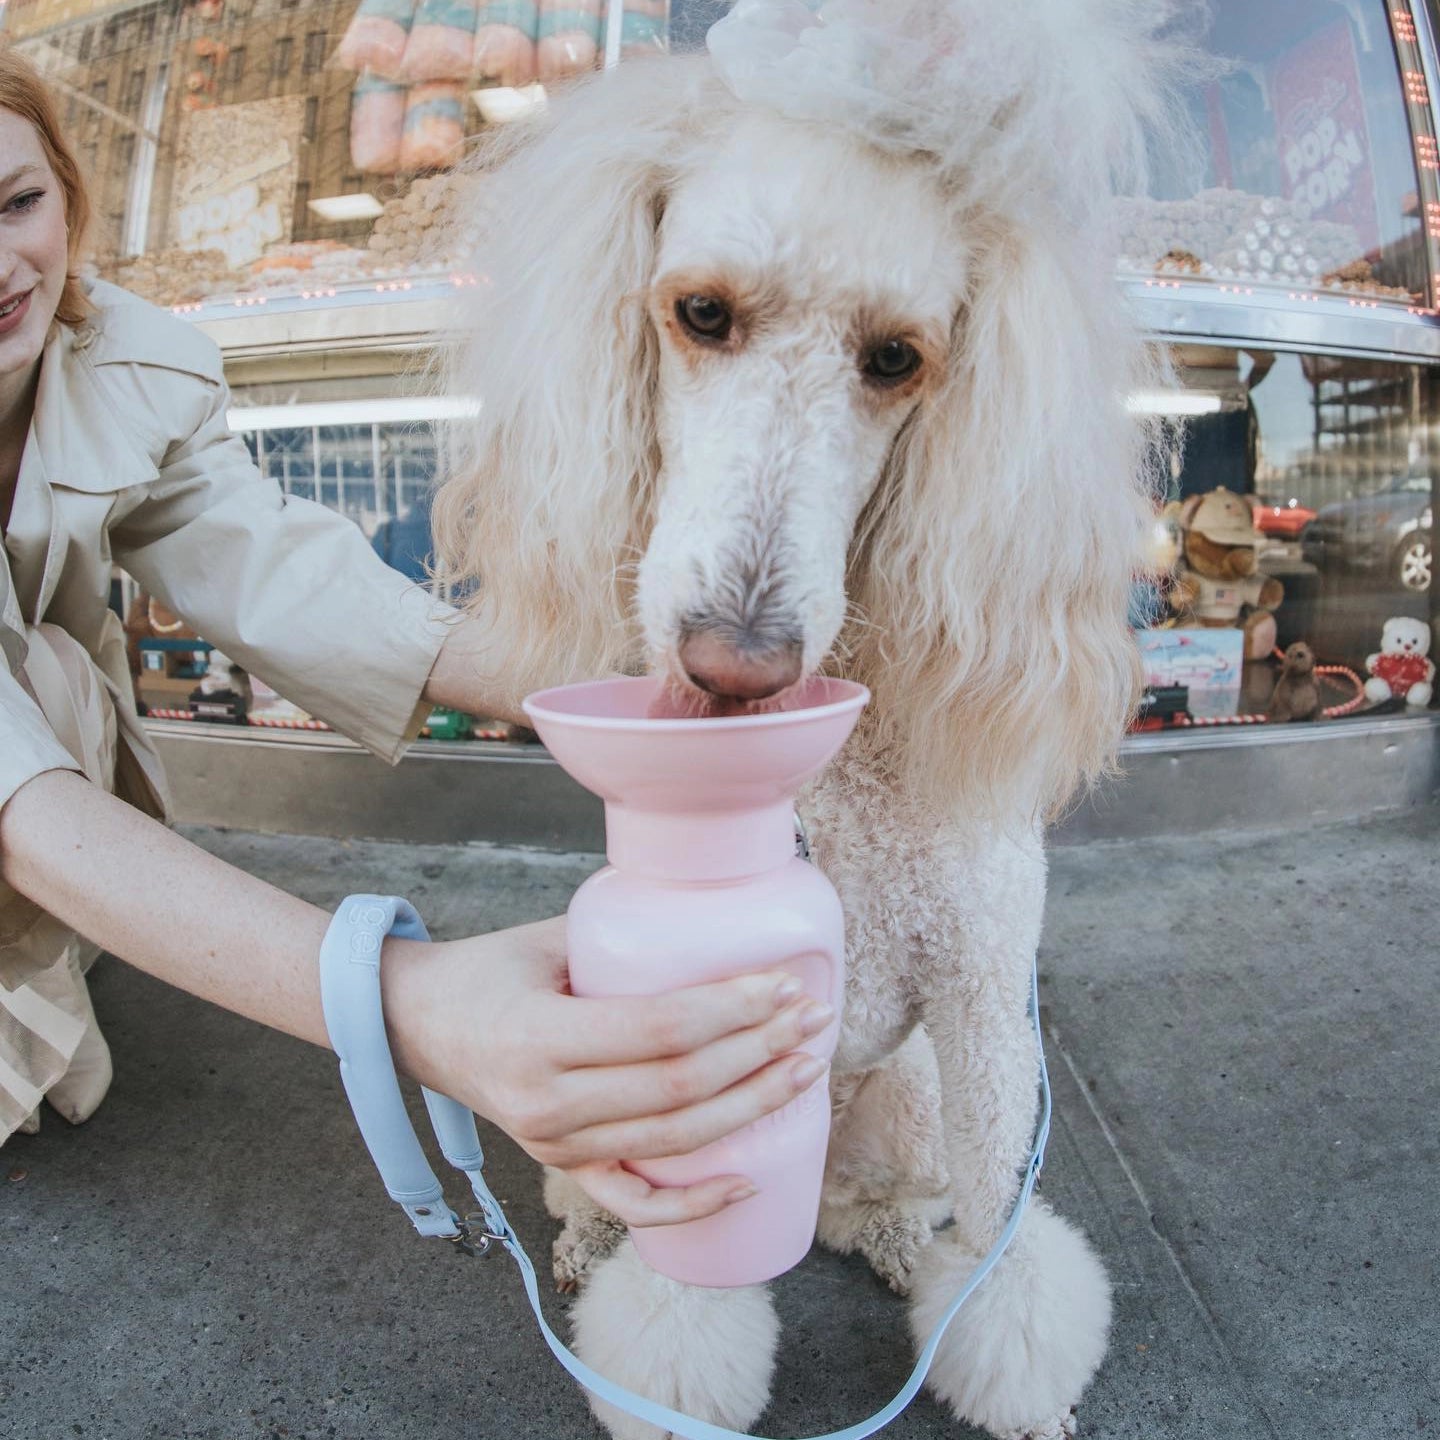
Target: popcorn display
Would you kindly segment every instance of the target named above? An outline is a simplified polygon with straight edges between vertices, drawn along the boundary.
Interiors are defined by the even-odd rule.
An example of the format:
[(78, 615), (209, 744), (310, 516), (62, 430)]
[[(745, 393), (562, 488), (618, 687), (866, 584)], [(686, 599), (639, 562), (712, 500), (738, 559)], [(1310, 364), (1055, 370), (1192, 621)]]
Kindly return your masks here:
[(226, 253), (218, 249), (188, 250), (173, 248), (115, 260), (97, 267), (106, 277), (122, 287), (154, 303), (167, 306), (195, 303), (218, 292), (237, 285), (240, 276), (231, 269)]
[(447, 200), (453, 183), (446, 174), (418, 178), (405, 194), (389, 202), (375, 222), (369, 237), (369, 265), (372, 273), (445, 267), (455, 258), (446, 252), (451, 248), (446, 222)]
[(1378, 282), (1354, 229), (1346, 224), (1310, 217), (1303, 202), (1215, 187), (1186, 200), (1167, 201), (1135, 196), (1122, 201), (1118, 236), (1122, 270), (1131, 273), (1157, 273), (1230, 282), (1351, 291), (1412, 303), (1414, 297), (1405, 289)]

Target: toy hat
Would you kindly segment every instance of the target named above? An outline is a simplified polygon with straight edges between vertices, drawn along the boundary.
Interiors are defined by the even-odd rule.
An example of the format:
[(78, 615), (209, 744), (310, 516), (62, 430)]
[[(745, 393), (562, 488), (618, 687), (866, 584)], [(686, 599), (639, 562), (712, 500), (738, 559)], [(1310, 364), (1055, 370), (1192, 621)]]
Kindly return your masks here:
[(1200, 534), (1214, 543), (1229, 546), (1254, 546), (1259, 538), (1248, 503), (1241, 497), (1225, 489), (1217, 489), (1204, 495), (1190, 512), (1186, 528)]

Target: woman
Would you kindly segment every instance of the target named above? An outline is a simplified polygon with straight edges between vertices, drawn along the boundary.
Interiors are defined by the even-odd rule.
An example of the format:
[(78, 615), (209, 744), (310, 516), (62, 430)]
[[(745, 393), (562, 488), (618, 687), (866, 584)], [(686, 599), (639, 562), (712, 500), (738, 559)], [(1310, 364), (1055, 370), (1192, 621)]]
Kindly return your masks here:
[[(84, 285), (74, 273), (88, 214), (84, 187), (41, 80), (15, 52), (0, 50), (0, 640), (0, 1142), (29, 1119), (43, 1093), (75, 1122), (95, 1109), (109, 1081), (109, 1058), (85, 992), (81, 963), (96, 945), (188, 991), (315, 1043), (327, 1044), (315, 959), (330, 916), (213, 858), (164, 828), (164, 777), (134, 707), (120, 622), (107, 607), (112, 559), (224, 651), (376, 754), (394, 762), (432, 705), (505, 714), (486, 679), (486, 635), (379, 562), (353, 524), (320, 506), (288, 498), (260, 476), (224, 421), (228, 399), (216, 348), (194, 328), (107, 284)], [(691, 1150), (781, 1105), (813, 1082), (807, 1057), (787, 1053), (830, 1019), (775, 973), (651, 999), (584, 1000), (566, 995), (562, 926), (556, 920), (448, 944), (386, 941), (382, 971), (387, 1022), (398, 1067), (504, 1127), (533, 1157), (571, 1172), (598, 1202), (632, 1224), (668, 1223), (708, 1214), (751, 1193), (745, 1177), (729, 1176), (682, 1190), (653, 1190), (618, 1161)]]

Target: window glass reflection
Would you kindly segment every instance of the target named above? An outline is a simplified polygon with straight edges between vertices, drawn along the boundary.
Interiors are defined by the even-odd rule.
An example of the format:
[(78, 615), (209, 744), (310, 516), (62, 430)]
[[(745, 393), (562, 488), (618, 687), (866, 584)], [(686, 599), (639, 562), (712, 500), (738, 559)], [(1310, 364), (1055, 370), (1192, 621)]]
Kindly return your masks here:
[(288, 496), (322, 503), (353, 520), (385, 562), (416, 581), (427, 581), (434, 550), (430, 530), (430, 499), (436, 471), (436, 441), (432, 425), (424, 421), (377, 424), (351, 424), (281, 427), (242, 431), (242, 436), (262, 475), (275, 481)]
[[(1433, 562), (1435, 375), (1427, 366), (1197, 345), (1174, 351), (1180, 388), (1147, 406), (1175, 417), (1181, 429), (1155, 539), (1160, 594), (1143, 593), (1135, 617), (1151, 683), (1187, 686), (1189, 713), (1207, 718), (1264, 712), (1275, 685), (1278, 651), (1302, 641), (1321, 663), (1347, 667), (1363, 681), (1387, 620), (1403, 616), (1432, 624), (1436, 618)], [(1354, 692), (1341, 688), (1326, 698), (1332, 703)]]
[(1208, 38), (1211, 50), (1232, 62), (1231, 69), (1190, 98), (1202, 152), (1199, 167), (1162, 169), (1149, 195), (1126, 203), (1121, 238), (1124, 271), (1235, 284), (1357, 295), (1409, 305), (1426, 304), (1427, 272), (1414, 148), (1406, 113), (1406, 94), (1385, 4), (1290, 0), (1284, 4), (1218, 0)]

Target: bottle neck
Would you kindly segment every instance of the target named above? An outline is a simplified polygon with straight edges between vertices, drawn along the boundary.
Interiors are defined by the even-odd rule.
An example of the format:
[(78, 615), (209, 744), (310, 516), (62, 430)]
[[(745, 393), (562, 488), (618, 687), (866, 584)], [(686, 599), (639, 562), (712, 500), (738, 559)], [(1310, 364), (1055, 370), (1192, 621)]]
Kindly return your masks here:
[(788, 801), (747, 811), (678, 813), (637, 810), (611, 801), (605, 808), (608, 860), (617, 870), (642, 877), (680, 882), (709, 882), (741, 879), (783, 867), (795, 854), (793, 803)]

